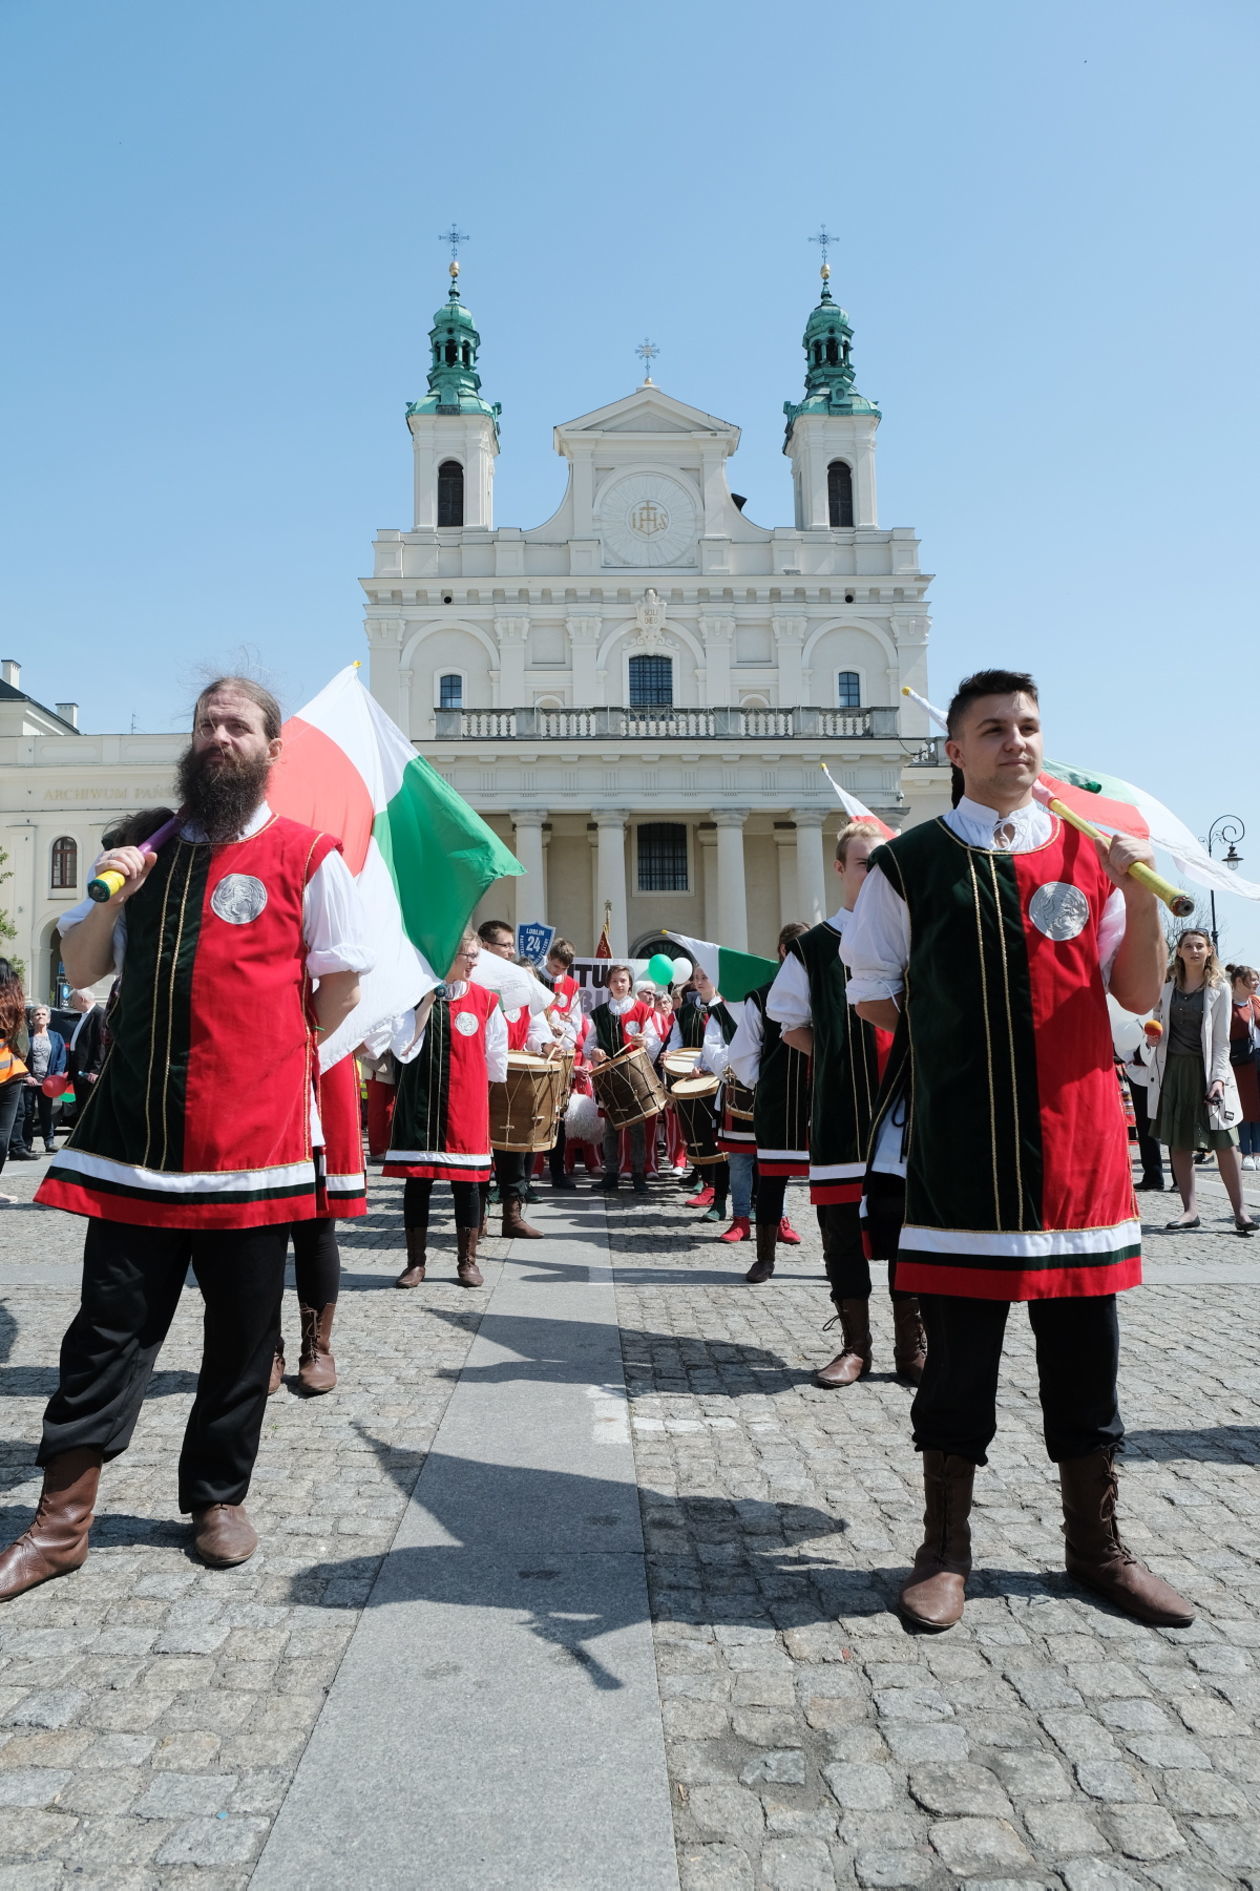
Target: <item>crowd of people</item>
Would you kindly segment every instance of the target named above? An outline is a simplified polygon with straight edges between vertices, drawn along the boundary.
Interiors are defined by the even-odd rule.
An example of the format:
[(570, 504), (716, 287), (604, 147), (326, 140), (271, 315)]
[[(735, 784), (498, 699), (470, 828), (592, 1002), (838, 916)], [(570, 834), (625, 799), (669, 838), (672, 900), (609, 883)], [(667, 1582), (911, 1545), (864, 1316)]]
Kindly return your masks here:
[[(914, 1389), (910, 1423), (924, 1478), (924, 1537), (899, 1607), (919, 1628), (946, 1629), (964, 1612), (974, 1483), (995, 1434), (998, 1369), (1011, 1305), (1029, 1307), (1047, 1451), (1059, 1471), (1069, 1573), (1143, 1622), (1185, 1625), (1194, 1610), (1125, 1546), (1116, 1525), (1119, 1331), (1115, 1296), (1141, 1281), (1140, 1228), (1107, 999), (1150, 1021), (1123, 1068), (1132, 1090), (1143, 1190), (1164, 1187), (1163, 1144), (1184, 1209), (1170, 1228), (1196, 1228), (1195, 1155), (1215, 1153), (1239, 1234), (1253, 1232), (1241, 1177), (1260, 1160), (1260, 977), (1250, 966), (1219, 966), (1209, 936), (1187, 928), (1169, 960), (1155, 898), (1129, 871), (1150, 849), (1124, 835), (1097, 844), (1060, 822), (1032, 793), (1043, 759), (1038, 691), (1025, 673), (987, 670), (965, 680), (950, 705), (948, 750), (957, 781), (951, 813), (892, 837), (876, 822), (846, 822), (835, 845), (836, 912), (820, 924), (783, 926), (773, 976), (733, 1001), (719, 990), (717, 956), (680, 981), (637, 980), (629, 963), (610, 963), (601, 1002), (583, 1006), (570, 941), (554, 939), (542, 979), (516, 960), (514, 928), (495, 918), (464, 934), (440, 984), (365, 1034), (369, 1146), (403, 1187), (403, 1290), (426, 1281), (439, 1184), (449, 1187), (460, 1285), (485, 1286), (478, 1253), (494, 1207), (506, 1239), (544, 1239), (525, 1214), (538, 1186), (648, 1196), (650, 1179), (673, 1181), (724, 1246), (752, 1245), (744, 1282), (765, 1289), (784, 1245), (797, 1245), (786, 1189), (804, 1183), (817, 1216), (836, 1341), (814, 1384), (850, 1395), (875, 1364), (872, 1268), (887, 1271), (895, 1374)], [(179, 1496), (201, 1561), (224, 1568), (251, 1556), (258, 1540), (244, 1507), (267, 1399), (282, 1385), (285, 1250), (293, 1242), (301, 1343), (296, 1389), (317, 1396), (337, 1385), (331, 1342), (340, 1271), (335, 1221), (367, 1212), (358, 1069), (352, 1056), (321, 1072), (318, 1041), (354, 1012), (372, 955), (354, 885), (333, 839), (272, 813), (264, 797), (281, 736), (278, 706), (257, 684), (225, 677), (203, 692), (180, 773), (178, 834), (155, 854), (136, 845), (159, 818), (149, 810), (110, 834), (97, 871), (118, 876), (112, 898), (73, 909), (61, 924), (78, 1021), (68, 1044), (0, 961), (0, 1152), (20, 1120), (53, 1144), (39, 1100), (72, 1081), (78, 1120), (41, 1182), (37, 1200), (87, 1217), (82, 1303), (65, 1339), (39, 1452), (45, 1482), (34, 1524), (0, 1559), (0, 1600), (83, 1563), (102, 1466), (126, 1447), (189, 1266), (206, 1301), (204, 1358), (178, 1467)], [(242, 1098), (231, 1029), (244, 1001), (274, 1020), (268, 1066)], [(108, 1017), (91, 993), (112, 979)]]

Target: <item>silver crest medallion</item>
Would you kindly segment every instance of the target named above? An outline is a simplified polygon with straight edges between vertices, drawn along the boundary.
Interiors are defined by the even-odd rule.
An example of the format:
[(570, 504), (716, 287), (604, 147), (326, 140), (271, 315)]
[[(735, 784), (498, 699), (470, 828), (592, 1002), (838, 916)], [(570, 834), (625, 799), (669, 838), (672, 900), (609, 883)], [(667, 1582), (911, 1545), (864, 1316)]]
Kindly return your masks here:
[(254, 876), (242, 874), (229, 874), (219, 882), (212, 893), (210, 903), (212, 911), (221, 919), (230, 924), (241, 925), (250, 923), (262, 913), (267, 903), (267, 892), (263, 883)]
[(1089, 922), (1090, 910), (1087, 898), (1077, 887), (1061, 882), (1049, 882), (1037, 888), (1030, 899), (1029, 918), (1042, 934), (1054, 942), (1065, 942), (1076, 938)]

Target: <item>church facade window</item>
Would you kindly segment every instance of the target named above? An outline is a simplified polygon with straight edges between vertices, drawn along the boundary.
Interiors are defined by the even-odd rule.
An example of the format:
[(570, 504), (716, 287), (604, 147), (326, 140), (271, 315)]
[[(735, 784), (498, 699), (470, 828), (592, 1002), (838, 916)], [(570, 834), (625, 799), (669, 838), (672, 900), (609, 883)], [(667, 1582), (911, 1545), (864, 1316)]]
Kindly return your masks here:
[(629, 706), (634, 707), (668, 707), (673, 705), (673, 663), (668, 656), (640, 656), (630, 658), (628, 667), (629, 675)]
[(849, 464), (841, 459), (830, 463), (828, 470), (828, 495), (829, 523), (831, 527), (852, 527), (854, 523), (852, 470)]
[(462, 709), (463, 705), (464, 679), (461, 672), (443, 673), (439, 678), (438, 707), (444, 710)]
[(464, 469), (458, 461), (446, 459), (438, 468), (437, 510), (437, 527), (462, 527), (464, 523)]
[(689, 891), (687, 829), (682, 823), (645, 823), (637, 828), (637, 885), (639, 893), (684, 892)]
[(54, 841), (51, 849), (50, 884), (52, 890), (64, 890), (76, 888), (78, 880), (78, 844), (72, 837), (62, 836)]
[(861, 687), (859, 673), (847, 670), (839, 672), (837, 680), (837, 706), (842, 709), (854, 709), (861, 706)]

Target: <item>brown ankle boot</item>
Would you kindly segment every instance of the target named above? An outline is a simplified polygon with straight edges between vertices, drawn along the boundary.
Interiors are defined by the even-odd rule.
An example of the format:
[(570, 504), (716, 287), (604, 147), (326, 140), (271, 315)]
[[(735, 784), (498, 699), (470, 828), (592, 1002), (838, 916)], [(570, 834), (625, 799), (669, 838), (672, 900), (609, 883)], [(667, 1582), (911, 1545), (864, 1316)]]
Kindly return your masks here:
[(891, 1301), (894, 1324), (894, 1363), (896, 1376), (916, 1386), (921, 1383), (926, 1359), (926, 1340), (917, 1296), (894, 1296)]
[(1115, 1516), (1118, 1494), (1113, 1448), (1100, 1447), (1084, 1457), (1059, 1463), (1066, 1544), (1065, 1561), (1068, 1573), (1077, 1582), (1106, 1598), (1127, 1614), (1153, 1626), (1188, 1626), (1196, 1618), (1192, 1605), (1137, 1559), (1120, 1538)]
[(425, 1279), (427, 1223), (405, 1230), (408, 1265), (397, 1278), (394, 1284), (398, 1288), (415, 1288)]
[(479, 1232), (478, 1228), (457, 1228), (458, 1250), (457, 1279), (461, 1285), (472, 1288), (484, 1286), (483, 1276), (477, 1264), (476, 1255)]
[(925, 1494), (924, 1540), (917, 1553), (911, 1577), (902, 1590), (898, 1603), (904, 1615), (919, 1626), (937, 1630), (949, 1628), (962, 1618), (965, 1599), (965, 1580), (971, 1569), (969, 1520), (976, 1467), (970, 1460), (928, 1449), (922, 1453)]
[(335, 1302), (317, 1309), (299, 1303), (302, 1333), (298, 1381), (300, 1389), (309, 1396), (330, 1392), (337, 1384), (335, 1361), (331, 1351), (330, 1339), (335, 1315)]
[(282, 1384), (286, 1365), (282, 1341), (278, 1341), (275, 1349), (268, 1386), (268, 1397), (273, 1396), (280, 1388)]
[(522, 1199), (514, 1193), (505, 1196), (502, 1206), (502, 1219), (501, 1234), (504, 1239), (523, 1238), (543, 1238), (543, 1232), (527, 1222), (524, 1217)]
[(828, 1389), (844, 1388), (866, 1376), (870, 1372), (872, 1352), (868, 1299), (848, 1299), (838, 1303), (837, 1316), (841, 1326), (842, 1344), (840, 1351), (830, 1363), (815, 1373), (814, 1383)]
[(216, 1504), (193, 1508), (193, 1549), (198, 1558), (209, 1567), (220, 1568), (233, 1567), (249, 1559), (258, 1548), (258, 1537), (243, 1505)]
[(82, 1448), (58, 1454), (45, 1466), (42, 1492), (34, 1519), (27, 1531), (0, 1556), (0, 1601), (7, 1601), (45, 1581), (78, 1568), (87, 1560), (90, 1529), (103, 1461), (102, 1451)]
[(777, 1221), (771, 1223), (755, 1222), (756, 1259), (744, 1276), (748, 1284), (764, 1284), (773, 1274), (775, 1265), (778, 1225)]

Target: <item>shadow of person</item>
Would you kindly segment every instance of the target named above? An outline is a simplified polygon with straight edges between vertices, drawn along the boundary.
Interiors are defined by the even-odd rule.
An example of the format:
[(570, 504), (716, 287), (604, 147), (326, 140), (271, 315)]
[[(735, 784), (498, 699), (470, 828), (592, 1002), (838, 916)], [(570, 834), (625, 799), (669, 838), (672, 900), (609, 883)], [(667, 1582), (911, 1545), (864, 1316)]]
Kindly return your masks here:
[(1144, 1430), (1127, 1432), (1124, 1447), (1125, 1455), (1131, 1458), (1143, 1457), (1160, 1461), (1181, 1459), (1228, 1464), (1255, 1464), (1260, 1461), (1260, 1428), (1246, 1425), (1223, 1425), (1191, 1430)]
[[(639, 1488), (630, 1482), (430, 1452), (417, 1475), (414, 1454), (400, 1453), (357, 1426), (394, 1482), (412, 1500), (393, 1548), (380, 1563), (366, 1599), (361, 1589), (372, 1568), (363, 1557), (315, 1565), (290, 1578), (294, 1596), (332, 1608), (424, 1603), (450, 1624), (452, 1611), (491, 1611), (498, 1635), (512, 1620), (554, 1651), (554, 1658), (576, 1663), (596, 1689), (620, 1689), (617, 1635), (652, 1617), (644, 1564)], [(809, 1506), (667, 1494), (645, 1489), (641, 1495), (654, 1543), (648, 1559), (660, 1576), (656, 1614), (681, 1623), (744, 1622), (765, 1626), (770, 1619), (757, 1577), (804, 1579), (824, 1568), (841, 1583), (799, 1611), (802, 1620), (834, 1619), (839, 1598), (849, 1612), (882, 1612), (887, 1603), (866, 1572), (841, 1571), (820, 1552), (824, 1542), (846, 1531), (844, 1522)], [(747, 1587), (716, 1597), (700, 1583), (670, 1579), (705, 1567), (700, 1548), (729, 1545), (722, 1581), (739, 1561)]]

